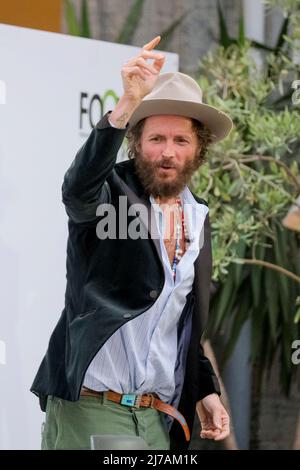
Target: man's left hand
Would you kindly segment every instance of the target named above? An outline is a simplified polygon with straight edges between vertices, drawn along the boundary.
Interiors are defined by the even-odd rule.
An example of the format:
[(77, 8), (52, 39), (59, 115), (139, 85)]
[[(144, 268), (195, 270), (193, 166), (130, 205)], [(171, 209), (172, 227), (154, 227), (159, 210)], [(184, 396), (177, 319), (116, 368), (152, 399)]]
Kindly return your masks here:
[(230, 432), (230, 419), (228, 414), (221, 402), (219, 396), (214, 393), (207, 396), (197, 403), (197, 413), (200, 421), (201, 427), (200, 438), (214, 439), (216, 441), (222, 440), (229, 436)]

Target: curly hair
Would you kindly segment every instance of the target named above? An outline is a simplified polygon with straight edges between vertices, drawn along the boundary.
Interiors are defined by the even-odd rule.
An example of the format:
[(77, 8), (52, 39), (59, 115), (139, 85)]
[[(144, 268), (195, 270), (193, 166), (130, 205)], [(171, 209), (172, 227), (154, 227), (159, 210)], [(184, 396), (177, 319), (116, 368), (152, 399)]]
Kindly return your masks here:
[[(195, 119), (191, 118), (192, 124), (192, 129), (195, 133), (197, 137), (199, 145), (195, 161), (195, 166), (199, 167), (206, 162), (206, 156), (208, 148), (212, 141), (212, 134), (208, 127), (199, 121)], [(136, 158), (139, 153), (138, 150), (146, 118), (140, 120), (140, 121), (128, 131), (127, 135), (128, 155), (129, 159)]]

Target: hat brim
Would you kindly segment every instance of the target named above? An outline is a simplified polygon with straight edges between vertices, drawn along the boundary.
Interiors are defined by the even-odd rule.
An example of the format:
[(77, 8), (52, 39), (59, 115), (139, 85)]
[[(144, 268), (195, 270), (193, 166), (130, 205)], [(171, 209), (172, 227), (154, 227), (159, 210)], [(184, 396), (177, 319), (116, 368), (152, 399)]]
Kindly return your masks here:
[(201, 122), (209, 128), (212, 133), (212, 141), (215, 142), (222, 140), (228, 135), (233, 126), (233, 122), (229, 116), (216, 108), (206, 104), (187, 101), (160, 99), (143, 100), (131, 117), (129, 123), (129, 129), (143, 119), (155, 115), (175, 115), (193, 118)]

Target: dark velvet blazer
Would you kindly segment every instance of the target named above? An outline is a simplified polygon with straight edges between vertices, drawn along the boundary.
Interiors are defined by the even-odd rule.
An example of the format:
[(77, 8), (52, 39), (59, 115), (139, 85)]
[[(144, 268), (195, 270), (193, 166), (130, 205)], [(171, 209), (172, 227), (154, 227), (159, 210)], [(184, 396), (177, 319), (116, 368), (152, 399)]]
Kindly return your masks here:
[[(105, 115), (77, 154), (64, 179), (62, 190), (62, 196), (69, 219), (69, 233), (67, 249), (67, 283), (65, 297), (65, 306), (50, 339), (47, 351), (30, 390), (40, 397), (41, 409), (45, 409), (48, 394), (72, 401), (78, 400), (85, 373), (96, 353), (117, 329), (150, 308), (159, 296), (164, 284), (164, 273), (158, 237), (153, 231), (151, 205), (134, 170), (133, 160), (116, 164), (116, 157), (125, 135), (126, 130), (111, 128)], [(209, 360), (204, 356), (200, 341), (208, 313), (212, 263), (209, 218), (205, 219), (204, 244), (195, 263), (195, 278), (192, 291), (189, 295), (185, 308), (193, 316), (182, 390), (178, 408), (185, 417), (192, 431), (196, 402), (211, 393), (219, 393), (219, 385)], [(99, 215), (99, 208), (107, 203), (112, 204), (116, 212), (116, 238), (100, 239), (97, 235), (97, 225), (104, 215)], [(142, 205), (146, 210), (133, 213), (128, 217), (127, 224), (139, 217), (142, 230), (150, 236), (133, 239), (124, 235), (119, 219), (134, 204)], [(183, 450), (187, 447), (181, 427), (175, 421), (170, 431), (172, 449)], [(195, 197), (200, 202), (206, 202)]]

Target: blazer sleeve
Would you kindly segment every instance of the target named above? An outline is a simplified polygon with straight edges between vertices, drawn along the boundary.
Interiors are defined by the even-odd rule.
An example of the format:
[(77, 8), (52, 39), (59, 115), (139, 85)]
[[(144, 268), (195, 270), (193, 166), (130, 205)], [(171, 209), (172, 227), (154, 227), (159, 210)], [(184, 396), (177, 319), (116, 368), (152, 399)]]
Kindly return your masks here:
[(199, 345), (198, 362), (198, 372), (199, 386), (198, 390), (197, 401), (201, 400), (206, 396), (212, 393), (216, 393), (221, 396), (221, 394), (219, 382), (214, 370), (210, 361), (204, 354), (203, 348), (201, 344)]
[[(195, 302), (194, 323), (193, 327), (197, 330), (203, 332), (205, 328), (209, 312), (209, 306), (211, 286), (212, 266), (211, 228), (210, 227), (209, 215), (207, 215), (204, 228), (205, 230), (204, 235), (205, 243), (200, 253), (198, 262), (195, 268)], [(198, 387), (197, 394), (197, 401), (212, 393), (216, 393), (220, 395), (220, 389), (219, 382), (209, 359), (204, 354), (203, 348), (199, 340), (198, 341), (194, 340), (193, 342), (197, 350), (195, 357), (197, 357), (197, 362), (196, 371)]]
[(108, 201), (109, 188), (104, 184), (107, 178), (112, 171), (116, 162), (118, 152), (125, 137), (126, 129), (120, 129), (110, 126), (108, 119), (108, 114), (106, 114), (92, 131), (88, 139), (78, 152), (74, 160), (65, 175), (62, 187), (62, 200), (65, 205), (67, 213), (72, 221), (76, 223), (91, 223), (97, 221), (96, 211), (99, 204)]

